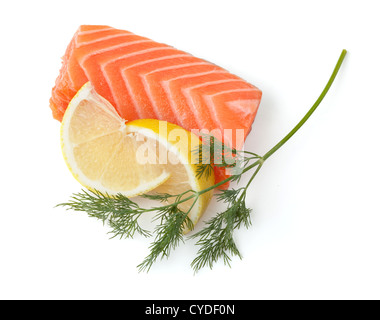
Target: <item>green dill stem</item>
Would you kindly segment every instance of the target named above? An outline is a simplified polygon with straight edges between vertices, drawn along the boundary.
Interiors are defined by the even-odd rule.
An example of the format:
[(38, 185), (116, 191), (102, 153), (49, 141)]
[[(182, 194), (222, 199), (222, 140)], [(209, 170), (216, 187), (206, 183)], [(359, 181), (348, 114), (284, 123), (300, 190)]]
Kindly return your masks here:
[(245, 187), (240, 199), (244, 199), (242, 198), (245, 197), (246, 191), (247, 193), (248, 188), (256, 176), (263, 165), (263, 161), (257, 168), (256, 170), (249, 180), (246, 186)]
[[(244, 169), (241, 174), (243, 174), (246, 172), (259, 165), (257, 169), (250, 179), (247, 186), (246, 190), (261, 168), (265, 160), (266, 160), (272, 155), (281, 147), (301, 128), (314, 112), (320, 104), (326, 95), (334, 81), (336, 76), (337, 75), (345, 57), (348, 52), (344, 49), (343, 49), (336, 65), (331, 76), (326, 85), (324, 89), (314, 104), (306, 114), (294, 128), (279, 142), (263, 156), (253, 163)], [(178, 204), (189, 200), (204, 193), (208, 192), (226, 183), (233, 179), (233, 176), (230, 176), (222, 181), (206, 189), (200, 191), (184, 199), (179, 201)]]
[[(206, 189), (204, 189), (198, 192), (193, 193), (191, 196), (185, 198), (175, 202), (176, 205), (180, 204), (189, 200), (195, 197), (198, 199), (200, 195), (201, 195), (210, 191), (216, 188), (233, 179), (233, 176), (230, 176), (230, 177)], [(158, 209), (157, 207), (152, 207), (154, 208), (146, 209), (145, 208), (144, 212), (148, 212), (155, 211)], [(162, 206), (158, 208), (160, 209), (164, 209), (168, 207), (170, 207), (174, 204), (170, 204), (168, 205)], [(184, 194), (188, 193), (191, 190), (187, 191)], [(194, 203), (196, 202), (195, 200)]]
[(307, 113), (295, 127), (277, 144), (271, 149), (262, 157), (263, 161), (267, 159), (272, 155), (283, 145), (298, 131), (314, 112), (322, 101), (326, 95), (330, 88), (341, 66), (347, 52), (344, 48), (341, 54), (336, 65), (334, 70), (329, 80), (321, 94), (311, 108)]

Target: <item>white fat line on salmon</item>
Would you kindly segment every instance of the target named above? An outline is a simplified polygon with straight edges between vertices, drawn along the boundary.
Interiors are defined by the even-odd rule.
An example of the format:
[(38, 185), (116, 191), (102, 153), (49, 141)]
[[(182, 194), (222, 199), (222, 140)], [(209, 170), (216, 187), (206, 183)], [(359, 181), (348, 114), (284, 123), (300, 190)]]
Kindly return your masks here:
[[(208, 75), (212, 75), (229, 74), (229, 72), (225, 70), (221, 69), (219, 70), (214, 67), (210, 66), (212, 69), (207, 71), (201, 72), (195, 72), (173, 77), (160, 82), (161, 85), (165, 92), (169, 102), (169, 104), (176, 118), (178, 123), (184, 126), (181, 119), (183, 114), (187, 112), (189, 114), (193, 117), (199, 128), (203, 126), (201, 119), (202, 116), (199, 111), (197, 104), (193, 102), (191, 97), (187, 104), (193, 108), (181, 108), (175, 98), (175, 94), (172, 94), (173, 89), (171, 87), (171, 82), (187, 79), (192, 79), (193, 81), (198, 78), (197, 84), (194, 84), (190, 89), (195, 86), (199, 86), (202, 81), (200, 80), (202, 76)], [(185, 89), (183, 87), (179, 90), (183, 93)], [(185, 96), (186, 100), (189, 98)]]
[[(135, 96), (134, 85), (130, 83), (129, 76), (138, 76), (131, 69), (141, 66), (145, 66), (150, 65), (158, 61), (162, 61), (180, 58), (185, 58), (190, 56), (186, 53), (181, 53), (179, 54), (170, 54), (165, 56), (153, 58), (154, 59), (149, 59), (132, 64), (124, 68), (120, 68), (120, 75), (121, 73), (126, 88), (128, 92), (135, 109), (136, 110), (140, 109), (139, 99)], [(159, 110), (153, 109), (155, 114), (152, 118), (160, 118), (159, 114)], [(147, 98), (151, 99), (150, 97)], [(140, 78), (141, 81), (141, 75)]]
[[(104, 41), (113, 39), (118, 38), (124, 38), (128, 36), (137, 36), (131, 33), (129, 34), (113, 34), (109, 35), (89, 41), (81, 41), (77, 46), (77, 48), (90, 45)], [(80, 34), (79, 36), (81, 36)]]
[[(151, 89), (151, 83), (147, 78), (155, 74), (162, 73), (166, 72), (170, 70), (176, 70), (178, 69), (182, 71), (190, 68), (188, 67), (196, 67), (201, 66), (206, 68), (209, 67), (207, 63), (203, 61), (196, 61), (194, 62), (190, 62), (177, 64), (156, 69), (144, 74), (141, 74), (140, 77), (144, 87), (146, 93), (155, 111), (159, 118), (163, 119), (167, 118), (167, 114), (162, 113), (163, 108), (159, 108), (157, 104), (156, 97), (153, 93)], [(175, 122), (183, 126), (185, 125), (181, 122), (181, 117), (178, 117), (178, 114), (172, 109), (174, 115), (176, 119)], [(193, 70), (187, 70), (188, 73), (193, 73)], [(154, 80), (153, 83), (154, 86)]]
[[(92, 51), (89, 53), (85, 55), (80, 59), (78, 59), (78, 61), (82, 67), (86, 63), (87, 59), (91, 58), (92, 56), (97, 55), (119, 49), (142, 43), (153, 42), (152, 40), (147, 39), (143, 39), (141, 40), (131, 41), (126, 43), (122, 43), (104, 48)], [(79, 49), (80, 45), (80, 44), (76, 45)], [(86, 72), (86, 68), (82, 68), (84, 69), (82, 70)], [(124, 35), (127, 36), (131, 36), (129, 33), (128, 35)]]
[[(110, 89), (113, 100), (117, 103), (115, 104), (117, 105), (123, 104), (114, 88), (113, 84), (112, 79), (109, 74), (109, 66), (120, 60), (132, 58), (148, 53), (171, 52), (169, 51), (177, 52), (176, 48), (168, 47), (166, 44), (161, 46), (153, 47), (145, 49), (140, 48), (134, 51), (127, 54), (123, 54), (107, 61), (107, 62), (101, 64), (100, 67)], [(140, 108), (136, 108), (135, 104), (132, 106), (134, 110), (139, 116), (139, 118), (143, 118), (143, 117), (140, 111)]]
[[(110, 30), (113, 30), (114, 28), (106, 26), (104, 28), (92, 30), (83, 31), (79, 30), (78, 33), (78, 35), (86, 35), (102, 32)], [(127, 30), (126, 32), (128, 32)]]
[[(200, 110), (198, 105), (195, 101), (193, 96), (198, 89), (213, 85), (237, 82), (242, 81), (241, 79), (235, 79), (229, 78), (231, 79), (223, 79), (211, 81), (204, 82), (194, 86), (182, 89), (183, 94), (185, 97), (189, 106), (193, 106), (192, 110), (196, 116), (197, 121), (201, 121), (205, 116), (205, 111), (202, 107)], [(207, 101), (205, 101), (207, 106), (208, 106), (208, 110), (207, 114), (210, 118), (204, 119), (205, 123), (211, 119), (216, 126), (222, 127), (220, 121), (216, 116), (214, 105), (210, 106)], [(202, 128), (202, 124), (198, 127)]]

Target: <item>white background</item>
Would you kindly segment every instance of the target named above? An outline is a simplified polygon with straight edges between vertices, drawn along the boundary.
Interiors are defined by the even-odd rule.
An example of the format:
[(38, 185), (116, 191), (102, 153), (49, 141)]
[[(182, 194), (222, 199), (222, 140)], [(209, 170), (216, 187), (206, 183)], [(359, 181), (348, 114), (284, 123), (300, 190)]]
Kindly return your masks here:
[[(7, 299), (380, 299), (380, 208), (379, 204), (380, 160), (379, 146), (380, 92), (380, 25), (378, 1), (245, 1), (241, 0), (139, 1), (15, 1), (1, 1), (0, 8), (1, 45), (0, 56), (1, 137), (0, 272), (0, 298)], [(138, 273), (136, 267), (148, 253), (149, 240), (138, 237), (133, 240), (109, 239), (107, 226), (80, 213), (67, 212), (54, 206), (81, 189), (64, 164), (59, 145), (59, 123), (52, 118), (48, 103), (51, 90), (60, 67), (60, 58), (74, 33), (80, 24), (104, 24), (123, 29), (169, 44), (220, 65), (257, 86), (264, 92), (262, 102), (245, 149), (263, 154), (284, 136), (308, 110), (324, 87), (343, 48), (348, 49), (348, 55), (330, 92), (308, 123), (279, 151), (263, 167), (249, 191), (248, 205), (253, 209), (253, 228), (236, 232), (235, 237), (244, 259), (233, 258), (231, 269), (220, 263), (213, 270), (205, 269), (194, 275), (189, 265), (197, 252), (192, 241), (182, 245), (166, 260), (157, 263), (148, 274)], [(216, 208), (213, 203), (204, 217), (214, 216)]]

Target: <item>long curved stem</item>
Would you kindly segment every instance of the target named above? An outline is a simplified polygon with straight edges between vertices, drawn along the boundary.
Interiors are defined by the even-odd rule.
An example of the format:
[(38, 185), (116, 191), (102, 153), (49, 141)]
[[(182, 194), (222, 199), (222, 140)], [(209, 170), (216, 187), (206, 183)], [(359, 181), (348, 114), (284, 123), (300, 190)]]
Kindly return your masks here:
[(272, 155), (292, 137), (303, 125), (307, 121), (317, 108), (322, 101), (326, 95), (335, 79), (336, 76), (341, 66), (347, 52), (344, 48), (341, 54), (330, 78), (323, 91), (309, 111), (307, 113), (295, 127), (277, 144), (265, 154), (262, 158), (264, 161)]

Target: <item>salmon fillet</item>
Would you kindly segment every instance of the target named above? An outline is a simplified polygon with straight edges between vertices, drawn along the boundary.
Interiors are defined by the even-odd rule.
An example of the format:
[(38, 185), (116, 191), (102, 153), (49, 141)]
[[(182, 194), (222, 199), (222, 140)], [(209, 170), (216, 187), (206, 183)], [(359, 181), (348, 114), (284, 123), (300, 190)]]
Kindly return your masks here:
[[(78, 29), (70, 43), (62, 60), (62, 66), (51, 95), (50, 106), (54, 118), (61, 121), (69, 103), (76, 93), (86, 82), (91, 81), (96, 91), (111, 103), (122, 118), (128, 121), (143, 118), (149, 118), (169, 121), (188, 130), (206, 130), (212, 132), (226, 143), (240, 149), (250, 131), (260, 103), (262, 93), (258, 88), (218, 66), (167, 45), (134, 34), (130, 32), (106, 26), (83, 25)], [(216, 182), (222, 181), (226, 176), (224, 169), (215, 168)], [(240, 129), (241, 139), (238, 139), (237, 129)]]

